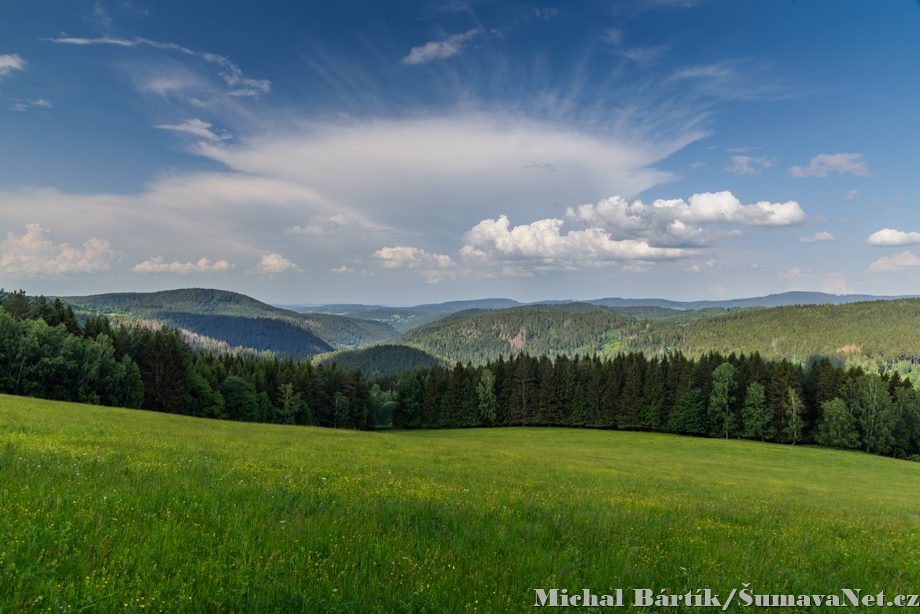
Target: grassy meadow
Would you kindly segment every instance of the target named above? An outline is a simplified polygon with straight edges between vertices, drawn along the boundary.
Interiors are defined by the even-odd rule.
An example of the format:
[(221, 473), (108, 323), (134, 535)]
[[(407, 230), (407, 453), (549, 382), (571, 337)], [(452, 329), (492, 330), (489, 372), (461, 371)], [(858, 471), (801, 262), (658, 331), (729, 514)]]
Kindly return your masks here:
[(748, 581), (754, 593), (813, 594), (856, 588), (889, 594), (920, 592), (920, 464), (821, 448), (611, 431), (519, 428), (373, 433), (223, 422), (145, 412), (0, 396), (0, 612), (509, 612), (531, 610), (537, 588), (606, 593), (618, 588), (668, 589), (673, 594), (709, 587), (722, 598)]

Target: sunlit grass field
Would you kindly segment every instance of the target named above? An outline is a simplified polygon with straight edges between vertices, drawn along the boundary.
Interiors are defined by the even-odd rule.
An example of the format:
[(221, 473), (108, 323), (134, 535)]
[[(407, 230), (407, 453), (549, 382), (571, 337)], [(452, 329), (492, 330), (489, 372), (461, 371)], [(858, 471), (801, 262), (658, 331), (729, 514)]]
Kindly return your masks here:
[(720, 598), (747, 581), (755, 593), (812, 594), (851, 588), (890, 594), (920, 592), (920, 465), (855, 452), (638, 433), (564, 429), (507, 429), (374, 433), (234, 423), (0, 396), (0, 612), (496, 612), (532, 610), (536, 588), (607, 593), (623, 587), (628, 607), (634, 587), (675, 592), (711, 588)]

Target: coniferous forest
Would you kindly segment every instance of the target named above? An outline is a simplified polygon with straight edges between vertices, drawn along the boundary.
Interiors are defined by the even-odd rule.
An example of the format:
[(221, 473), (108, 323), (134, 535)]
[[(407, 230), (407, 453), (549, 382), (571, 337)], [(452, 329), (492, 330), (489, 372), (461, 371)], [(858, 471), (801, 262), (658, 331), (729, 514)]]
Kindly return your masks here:
[(361, 369), (296, 359), (193, 351), (178, 329), (115, 326), (104, 316), (91, 317), (81, 325), (72, 308), (59, 299), (29, 298), (22, 291), (3, 295), (0, 316), (0, 392), (56, 400), (134, 408), (218, 419), (368, 430), (389, 426), (408, 429), (516, 426), (546, 426), (653, 431), (705, 437), (743, 438), (789, 444), (816, 444), (920, 460), (920, 395), (896, 371), (883, 375), (853, 366), (846, 370), (823, 357), (808, 364), (764, 360), (760, 354), (710, 352), (693, 360), (679, 352), (648, 356), (640, 352), (619, 353), (611, 357), (515, 354), (507, 359), (501, 355), (478, 366), (457, 364), (451, 368), (436, 364), (368, 380)]

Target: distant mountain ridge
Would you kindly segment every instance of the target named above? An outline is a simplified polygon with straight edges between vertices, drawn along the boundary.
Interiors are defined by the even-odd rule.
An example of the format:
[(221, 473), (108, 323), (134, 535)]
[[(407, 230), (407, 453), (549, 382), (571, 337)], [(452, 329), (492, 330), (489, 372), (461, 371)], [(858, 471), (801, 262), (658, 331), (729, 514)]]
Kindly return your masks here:
[(579, 300), (545, 300), (529, 302), (520, 302), (512, 299), (500, 298), (478, 299), (425, 304), (408, 307), (393, 307), (378, 305), (346, 304), (331, 304), (312, 307), (293, 307), (298, 312), (331, 313), (343, 315), (359, 314), (370, 311), (416, 312), (427, 313), (454, 313), (470, 309), (504, 309), (537, 305), (565, 305), (571, 303), (585, 303), (608, 307), (661, 307), (679, 310), (694, 310), (711, 308), (770, 307), (817, 304), (843, 304), (881, 300), (894, 300), (920, 297), (920, 295), (903, 295), (881, 296), (858, 294), (839, 295), (820, 292), (798, 291), (780, 293), (750, 298), (686, 301), (652, 298), (633, 299), (614, 297)]
[(738, 299), (690, 301), (673, 301), (665, 299), (637, 299), (607, 298), (584, 301), (589, 303), (611, 307), (654, 306), (685, 310), (693, 310), (711, 308), (760, 307), (773, 307), (816, 304), (814, 305), (830, 304), (834, 305), (882, 300), (894, 300), (910, 298), (917, 298), (919, 295), (879, 296), (856, 294), (838, 295), (819, 292), (792, 291), (788, 292), (757, 297)]

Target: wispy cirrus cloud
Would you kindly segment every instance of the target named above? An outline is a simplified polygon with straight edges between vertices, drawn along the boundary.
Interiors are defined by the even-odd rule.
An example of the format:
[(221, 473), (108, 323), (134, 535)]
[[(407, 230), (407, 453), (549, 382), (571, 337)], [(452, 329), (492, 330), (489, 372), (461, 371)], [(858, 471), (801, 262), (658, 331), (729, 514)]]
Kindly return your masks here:
[(886, 228), (872, 234), (866, 241), (867, 244), (875, 246), (899, 246), (920, 243), (920, 232), (905, 232), (894, 229)]
[(836, 240), (836, 238), (831, 233), (824, 231), (818, 232), (811, 236), (805, 237), (801, 237), (797, 240), (801, 243), (808, 244), (827, 241)]
[(457, 54), (464, 48), (467, 42), (476, 36), (481, 32), (481, 28), (474, 28), (466, 32), (453, 35), (441, 41), (431, 41), (423, 45), (412, 48), (409, 54), (400, 61), (403, 65), (415, 65), (424, 63), (438, 59), (444, 59)]
[[(722, 172), (726, 172), (738, 175), (756, 175), (761, 173), (763, 168), (768, 168), (773, 166), (777, 163), (775, 159), (769, 159), (765, 157), (756, 158), (747, 156), (732, 156), (733, 165), (725, 167)], [(756, 168), (751, 165), (757, 165), (762, 168)]]
[(149, 259), (134, 266), (131, 270), (139, 273), (150, 274), (172, 273), (185, 275), (196, 274), (226, 273), (236, 267), (232, 264), (225, 260), (219, 260), (213, 263), (207, 258), (202, 258), (195, 263), (190, 262), (182, 263), (175, 261), (171, 263), (166, 263), (161, 255), (155, 258)]
[(112, 45), (124, 47), (132, 47), (145, 46), (157, 49), (175, 51), (188, 55), (198, 57), (209, 63), (217, 64), (223, 69), (220, 75), (227, 85), (233, 89), (227, 93), (234, 96), (258, 97), (271, 91), (271, 81), (266, 79), (259, 80), (245, 77), (241, 69), (227, 57), (207, 52), (200, 52), (172, 43), (163, 43), (139, 37), (128, 39), (105, 36), (94, 38), (66, 37), (46, 39), (54, 43), (78, 45)]
[(53, 106), (51, 102), (45, 99), (25, 100), (21, 100), (17, 99), (8, 109), (19, 112), (23, 112), (35, 107), (46, 108), (52, 108)]
[(871, 173), (865, 161), (861, 159), (864, 155), (860, 153), (840, 153), (836, 154), (821, 154), (811, 158), (810, 163), (807, 167), (795, 166), (789, 168), (789, 173), (794, 177), (800, 178), (811, 177), (826, 177), (833, 173), (840, 175), (847, 174), (860, 177), (870, 177)]
[(194, 118), (177, 125), (157, 125), (153, 127), (155, 128), (189, 133), (213, 141), (218, 141), (224, 138), (230, 138), (228, 135), (220, 136), (211, 131), (212, 124), (208, 123), (196, 118)]

